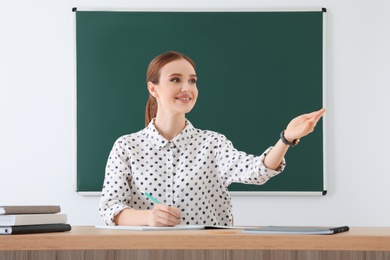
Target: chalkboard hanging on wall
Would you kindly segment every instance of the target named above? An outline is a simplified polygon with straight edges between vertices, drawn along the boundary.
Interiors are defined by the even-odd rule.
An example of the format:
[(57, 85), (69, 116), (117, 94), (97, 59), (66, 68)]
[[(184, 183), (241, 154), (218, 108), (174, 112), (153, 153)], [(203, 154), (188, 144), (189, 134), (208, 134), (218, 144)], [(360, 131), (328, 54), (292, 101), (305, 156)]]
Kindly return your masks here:
[[(107, 158), (113, 144), (119, 136), (144, 129), (144, 111), (148, 95), (145, 79), (148, 62), (158, 54), (172, 50), (181, 52), (193, 58), (197, 66), (199, 96), (196, 107), (186, 116), (196, 128), (221, 132), (231, 140), (237, 149), (253, 154), (260, 154), (279, 139), (279, 134), (294, 116), (320, 109), (324, 104), (324, 18), (326, 10), (307, 11), (199, 12), (83, 11), (75, 9), (76, 27), (77, 121), (77, 154), (76, 191), (85, 194), (94, 194), (101, 191)], [(286, 157), (287, 166), (284, 172), (260, 186), (254, 185), (234, 184), (229, 187), (229, 191), (241, 194), (326, 194), (326, 180), (323, 121), (316, 126), (316, 131), (302, 140), (297, 147), (291, 148)]]

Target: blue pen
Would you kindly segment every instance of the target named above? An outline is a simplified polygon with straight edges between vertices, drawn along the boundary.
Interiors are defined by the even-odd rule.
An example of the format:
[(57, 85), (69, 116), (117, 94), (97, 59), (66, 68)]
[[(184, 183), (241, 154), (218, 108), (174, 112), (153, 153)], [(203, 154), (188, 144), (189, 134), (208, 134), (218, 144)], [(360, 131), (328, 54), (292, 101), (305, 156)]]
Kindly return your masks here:
[(141, 190), (141, 194), (142, 193), (152, 201), (156, 204), (161, 204), (161, 202), (160, 202), (155, 198), (148, 193), (144, 191)]

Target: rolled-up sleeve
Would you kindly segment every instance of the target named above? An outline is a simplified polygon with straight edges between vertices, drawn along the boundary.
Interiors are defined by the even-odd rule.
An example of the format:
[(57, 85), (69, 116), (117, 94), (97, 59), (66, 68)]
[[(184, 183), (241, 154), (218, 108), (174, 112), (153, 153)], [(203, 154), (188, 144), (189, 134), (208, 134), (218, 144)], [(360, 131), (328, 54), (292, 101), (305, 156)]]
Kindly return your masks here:
[(271, 178), (279, 174), (285, 169), (286, 162), (284, 157), (277, 169), (274, 170), (266, 167), (264, 164), (264, 160), (266, 156), (271, 150), (273, 147), (271, 146), (259, 156), (252, 155), (235, 149), (232, 143), (222, 135), (218, 143), (220, 143), (217, 156), (218, 168), (222, 177), (226, 187), (233, 183), (241, 183), (261, 185), (265, 183)]
[(131, 191), (129, 186), (131, 175), (131, 168), (129, 164), (128, 150), (123, 139), (119, 138), (115, 143), (109, 155), (106, 166), (105, 173), (105, 177), (102, 190), (99, 208), (99, 212), (102, 218), (107, 225), (115, 225), (114, 219), (116, 215), (126, 208), (130, 208), (129, 203), (131, 196)]

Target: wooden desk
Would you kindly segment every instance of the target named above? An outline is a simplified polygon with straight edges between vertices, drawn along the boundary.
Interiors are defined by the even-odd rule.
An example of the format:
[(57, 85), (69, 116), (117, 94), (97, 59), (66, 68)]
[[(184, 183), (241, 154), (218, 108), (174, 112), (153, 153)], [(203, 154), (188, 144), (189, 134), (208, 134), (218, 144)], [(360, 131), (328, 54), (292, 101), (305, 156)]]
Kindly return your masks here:
[(316, 260), (325, 259), (352, 259), (356, 260), (365, 259), (390, 259), (390, 227), (378, 228), (352, 227), (349, 232), (332, 235), (268, 235), (244, 234), (239, 230), (203, 230), (181, 231), (130, 231), (97, 229), (93, 227), (72, 227), (72, 231), (61, 233), (52, 233), (0, 236), (0, 259), (129, 259), (265, 259), (300, 259)]

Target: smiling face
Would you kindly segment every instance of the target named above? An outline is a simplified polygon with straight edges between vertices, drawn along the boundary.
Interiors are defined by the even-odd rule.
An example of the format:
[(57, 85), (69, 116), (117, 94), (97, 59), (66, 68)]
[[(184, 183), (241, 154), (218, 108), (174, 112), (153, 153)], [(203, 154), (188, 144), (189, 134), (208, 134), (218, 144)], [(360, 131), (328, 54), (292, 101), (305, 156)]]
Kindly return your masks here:
[(167, 116), (169, 115), (173, 116), (190, 112), (195, 105), (198, 95), (198, 90), (196, 85), (197, 79), (196, 73), (194, 67), (186, 59), (179, 59), (168, 63), (160, 69), (160, 76), (158, 85), (148, 81), (148, 87), (150, 94), (156, 98), (158, 106), (157, 113), (159, 115)]

